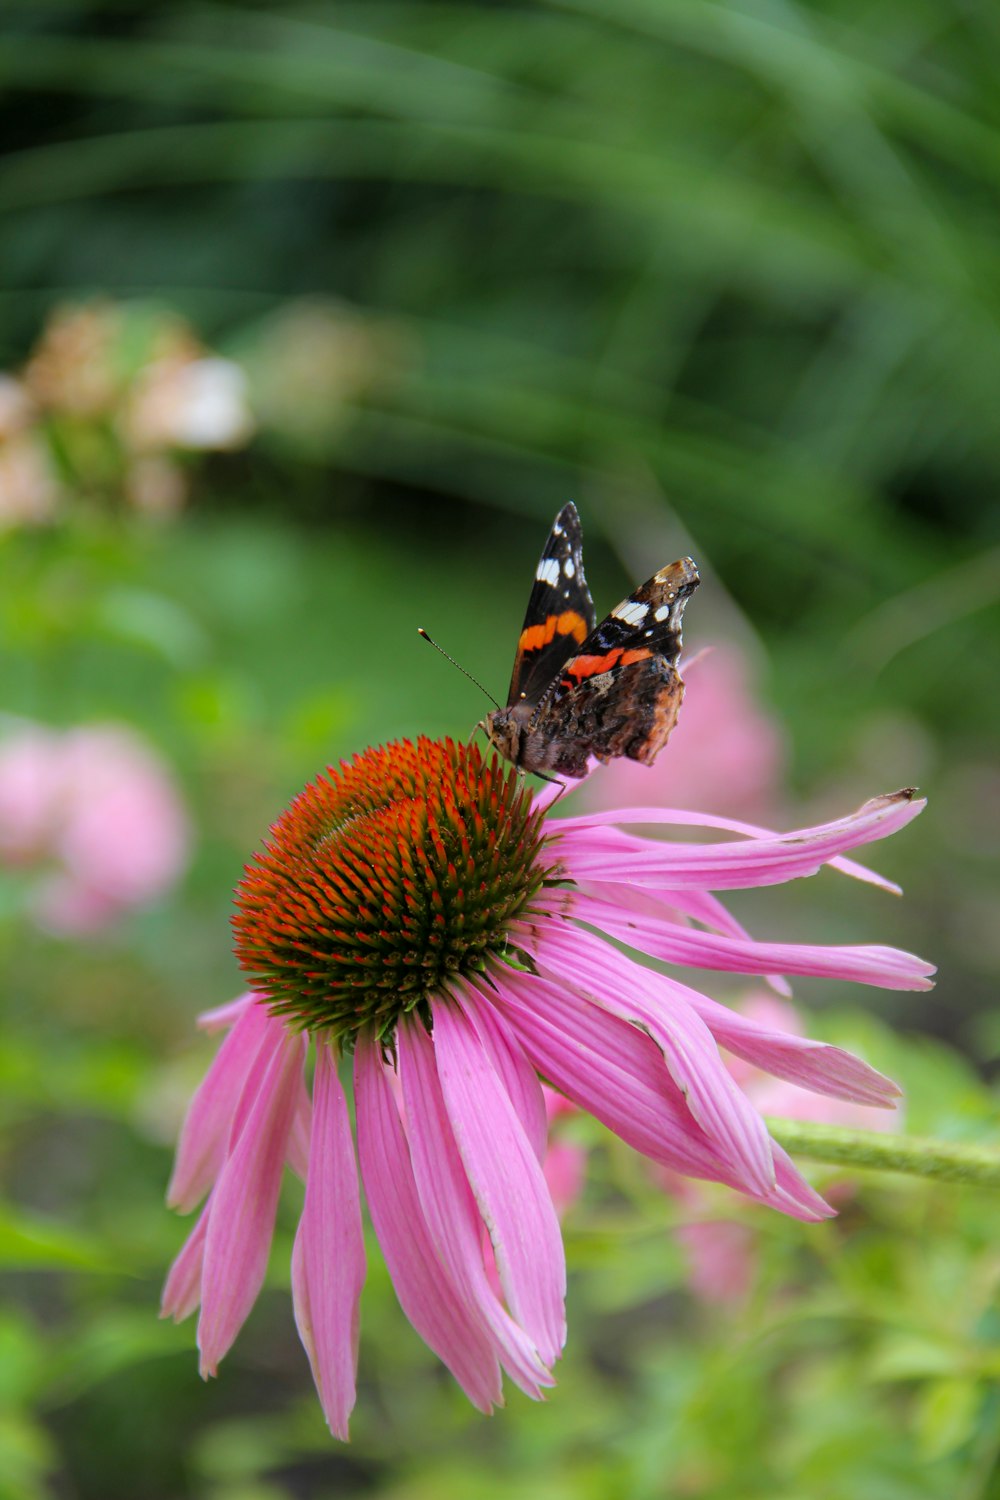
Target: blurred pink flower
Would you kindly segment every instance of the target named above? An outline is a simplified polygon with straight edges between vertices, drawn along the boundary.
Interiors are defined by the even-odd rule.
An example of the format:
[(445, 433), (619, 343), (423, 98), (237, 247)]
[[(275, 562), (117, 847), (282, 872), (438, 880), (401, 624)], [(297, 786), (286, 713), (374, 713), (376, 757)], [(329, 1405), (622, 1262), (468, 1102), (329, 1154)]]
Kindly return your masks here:
[[(551, 1384), (565, 1336), (565, 1260), (553, 1192), (573, 1193), (575, 1181), (547, 1181), (543, 1166), (550, 1115), (565, 1106), (542, 1098), (542, 1078), (648, 1158), (680, 1174), (720, 1182), (804, 1222), (826, 1218), (832, 1210), (799, 1174), (721, 1058), (719, 1047), (790, 1082), (837, 1097), (891, 1107), (899, 1089), (857, 1057), (742, 1015), (617, 947), (680, 964), (749, 974), (810, 973), (904, 989), (928, 988), (930, 965), (894, 949), (757, 943), (733, 921), (715, 892), (776, 884), (834, 866), (877, 881), (844, 853), (903, 828), (922, 808), (909, 790), (874, 799), (847, 817), (819, 827), (698, 844), (643, 838), (621, 825), (728, 826), (723, 818), (645, 807), (557, 818), (550, 808), (557, 786), (533, 797), (513, 770), (469, 745), (424, 739), (371, 749), (316, 778), (277, 821), (236, 891), (236, 952), (254, 990), (202, 1020), (207, 1029), (228, 1031), (184, 1119), (168, 1198), (183, 1211), (206, 1205), (166, 1279), (162, 1312), (179, 1320), (200, 1307), (198, 1339), (203, 1374), (214, 1375), (253, 1306), (265, 1277), (285, 1162), (307, 1180), (291, 1268), (294, 1312), (331, 1432), (345, 1438), (354, 1401), (360, 1293), (365, 1274), (360, 1185), (401, 1307), (477, 1407), (488, 1412), (502, 1400), (502, 1370), (533, 1399)], [(353, 1053), (357, 1154), (338, 1062)], [(316, 1057), (311, 1102), (304, 1074), (310, 1049)]]
[(548, 1141), (543, 1164), (543, 1172), (554, 1206), (561, 1219), (576, 1202), (582, 1192), (586, 1172), (587, 1152), (584, 1146), (561, 1137), (552, 1127), (560, 1119), (570, 1117), (579, 1112), (571, 1101), (544, 1084), (542, 1089), (548, 1126)]
[(32, 725), (19, 728), (0, 743), (0, 862), (29, 869), (35, 880), (29, 904), (39, 926), (59, 935), (94, 933), (131, 908), (147, 905), (168, 890), (187, 866), (190, 838), (188, 821), (177, 787), (162, 760), (129, 729), (106, 725), (59, 732)]
[(758, 702), (755, 676), (749, 656), (732, 641), (707, 649), (688, 664), (683, 706), (666, 752), (650, 767), (623, 758), (614, 761), (586, 783), (581, 794), (591, 807), (613, 808), (624, 803), (664, 803), (688, 809), (709, 807), (717, 813), (767, 820), (780, 803), (786, 756), (784, 737), (775, 720)]
[(751, 1290), (757, 1263), (755, 1230), (749, 1225), (737, 1220), (714, 1218), (710, 1219), (693, 1219), (677, 1226), (673, 1233), (685, 1259), (687, 1286), (703, 1302), (733, 1306), (743, 1302)]

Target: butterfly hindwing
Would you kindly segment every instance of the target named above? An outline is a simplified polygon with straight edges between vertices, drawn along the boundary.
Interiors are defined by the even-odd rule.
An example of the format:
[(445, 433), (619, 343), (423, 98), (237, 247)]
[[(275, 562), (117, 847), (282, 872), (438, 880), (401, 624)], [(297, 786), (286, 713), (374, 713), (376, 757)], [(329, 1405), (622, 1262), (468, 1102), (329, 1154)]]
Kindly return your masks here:
[(521, 703), (534, 707), (571, 657), (580, 650), (587, 637), (594, 631), (596, 615), (584, 574), (581, 525), (575, 505), (569, 502), (556, 518), (538, 564), (524, 622), (518, 643), (508, 697), (508, 707)]
[(684, 559), (661, 570), (614, 609), (584, 641), (579, 653), (566, 662), (530, 720), (527, 737), (534, 744), (528, 756), (539, 769), (572, 776), (583, 775), (590, 756), (603, 760), (624, 756), (649, 764), (664, 745), (676, 721), (684, 691), (678, 668), (682, 644), (681, 625), (685, 604), (700, 580), (691, 559)]

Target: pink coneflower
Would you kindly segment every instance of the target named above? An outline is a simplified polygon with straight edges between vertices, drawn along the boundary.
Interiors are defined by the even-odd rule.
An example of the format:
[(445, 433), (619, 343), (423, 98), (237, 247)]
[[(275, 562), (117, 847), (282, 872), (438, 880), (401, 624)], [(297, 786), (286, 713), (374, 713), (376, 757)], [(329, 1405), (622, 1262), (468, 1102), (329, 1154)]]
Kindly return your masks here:
[[(929, 965), (885, 947), (822, 948), (753, 942), (713, 893), (800, 877), (906, 825), (922, 807), (908, 791), (876, 799), (843, 820), (798, 832), (700, 844), (651, 841), (619, 825), (677, 822), (716, 828), (720, 820), (647, 808), (556, 819), (513, 772), (471, 747), (422, 739), (371, 750), (317, 778), (280, 818), (237, 890), (236, 951), (254, 989), (202, 1023), (229, 1032), (184, 1121), (169, 1199), (182, 1210), (208, 1203), (168, 1277), (163, 1311), (181, 1319), (201, 1304), (198, 1337), (203, 1375), (215, 1374), (263, 1284), (285, 1162), (307, 1180), (292, 1269), (295, 1314), (330, 1429), (343, 1438), (354, 1401), (360, 1294), (365, 1270), (355, 1141), (337, 1060), (352, 1052), (358, 1158), (369, 1214), (403, 1310), (476, 1406), (487, 1412), (502, 1400), (501, 1370), (533, 1398), (549, 1386), (564, 1340), (564, 1257), (558, 1220), (541, 1166), (547, 1135), (541, 1077), (654, 1161), (685, 1175), (718, 1181), (805, 1221), (832, 1212), (796, 1171), (720, 1058), (716, 1043), (779, 1076), (834, 1096), (887, 1106), (899, 1092), (891, 1082), (843, 1050), (765, 1027), (623, 953), (608, 936), (656, 958), (753, 974), (810, 973), (901, 988), (926, 988)], [(304, 1073), (310, 1052), (316, 1061), (310, 1103)]]

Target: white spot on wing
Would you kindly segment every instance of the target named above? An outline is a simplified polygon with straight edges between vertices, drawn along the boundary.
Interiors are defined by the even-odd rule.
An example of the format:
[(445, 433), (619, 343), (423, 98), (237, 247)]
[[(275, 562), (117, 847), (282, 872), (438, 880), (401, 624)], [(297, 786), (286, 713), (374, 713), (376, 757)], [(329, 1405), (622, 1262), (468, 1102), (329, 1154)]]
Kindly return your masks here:
[(563, 564), (563, 571), (567, 577), (572, 578), (575, 574), (575, 566), (572, 558), (566, 558)]
[(630, 626), (638, 626), (642, 624), (648, 614), (648, 606), (642, 602), (631, 600), (627, 600), (612, 611), (613, 617)]
[(659, 622), (661, 622), (668, 617), (670, 610), (670, 605), (661, 605), (654, 611), (654, 619)]
[(553, 558), (548, 558), (539, 563), (536, 573), (536, 579), (553, 587), (558, 583), (559, 575), (559, 565), (557, 560)]

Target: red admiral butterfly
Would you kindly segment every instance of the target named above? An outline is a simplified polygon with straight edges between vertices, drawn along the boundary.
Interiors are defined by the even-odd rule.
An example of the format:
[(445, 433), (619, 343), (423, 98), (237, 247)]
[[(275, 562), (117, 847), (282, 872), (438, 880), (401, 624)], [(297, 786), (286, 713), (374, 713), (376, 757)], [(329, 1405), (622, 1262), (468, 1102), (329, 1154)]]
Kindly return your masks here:
[(694, 562), (688, 557), (661, 569), (598, 624), (583, 569), (581, 524), (575, 505), (569, 502), (557, 516), (538, 565), (516, 653), (507, 704), (487, 715), (481, 726), (496, 749), (518, 768), (542, 775), (552, 773), (577, 778), (584, 774), (589, 756), (605, 761), (622, 755), (649, 765), (664, 745), (677, 719), (684, 688), (677, 667), (682, 645), (680, 624), (687, 600), (701, 581)]

